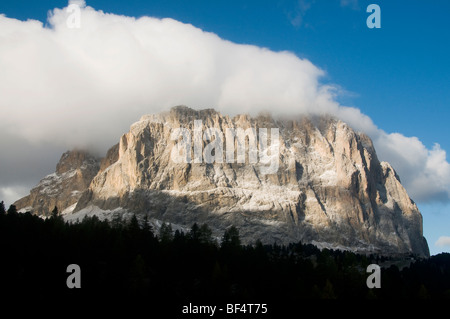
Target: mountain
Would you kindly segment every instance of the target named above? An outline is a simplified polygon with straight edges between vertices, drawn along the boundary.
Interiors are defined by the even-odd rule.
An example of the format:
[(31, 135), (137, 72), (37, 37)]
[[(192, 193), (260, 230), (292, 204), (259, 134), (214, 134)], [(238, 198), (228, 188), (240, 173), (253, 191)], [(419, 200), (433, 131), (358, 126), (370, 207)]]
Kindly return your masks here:
[(39, 184), (30, 191), (30, 194), (13, 203), (22, 211), (31, 211), (38, 215), (49, 216), (55, 205), (59, 209), (66, 209), (69, 211), (73, 209), (84, 191), (89, 187), (90, 183), (99, 171), (100, 165), (100, 160), (85, 151), (80, 150), (66, 151), (61, 157), (56, 167), (56, 171), (42, 179)]
[[(247, 115), (225, 116), (212, 109), (198, 111), (182, 106), (158, 114), (146, 115), (131, 126), (130, 131), (121, 137), (119, 143), (110, 149), (106, 157), (100, 160), (79, 151), (65, 153), (58, 164), (57, 172), (43, 179), (30, 195), (16, 202), (17, 206), (43, 215), (56, 204), (67, 220), (81, 219), (85, 215), (95, 214), (102, 218), (112, 218), (116, 215), (134, 213), (141, 217), (147, 215), (155, 226), (168, 221), (175, 229), (187, 229), (194, 223), (207, 223), (219, 237), (228, 226), (237, 226), (244, 243), (262, 242), (283, 244), (300, 241), (323, 247), (384, 254), (415, 254), (421, 256), (429, 256), (428, 246), (422, 232), (422, 217), (416, 205), (409, 197), (394, 169), (387, 163), (378, 160), (372, 141), (365, 134), (356, 132), (344, 122), (329, 116), (301, 116), (289, 119), (277, 119), (267, 115), (252, 117)], [(243, 153), (243, 145), (248, 149)]]

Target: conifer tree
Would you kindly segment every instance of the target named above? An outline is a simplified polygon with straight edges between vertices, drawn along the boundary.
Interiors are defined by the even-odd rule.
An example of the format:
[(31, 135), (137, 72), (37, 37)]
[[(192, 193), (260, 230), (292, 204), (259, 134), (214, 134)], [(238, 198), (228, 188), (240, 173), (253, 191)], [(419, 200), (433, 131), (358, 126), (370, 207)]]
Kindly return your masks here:
[(235, 226), (231, 226), (229, 229), (225, 230), (222, 240), (222, 244), (221, 242), (222, 247), (240, 247), (241, 243), (239, 235), (239, 231)]
[(52, 211), (51, 216), (53, 218), (57, 218), (58, 216), (59, 215), (57, 206), (56, 205)]
[(199, 241), (200, 237), (200, 229), (197, 223), (194, 223), (188, 235), (188, 238), (194, 241)]
[(212, 231), (207, 224), (204, 224), (200, 227), (199, 232), (199, 241), (204, 244), (209, 244), (213, 243)]
[(130, 220), (128, 224), (128, 228), (131, 233), (134, 234), (134, 235), (140, 231), (140, 228), (138, 220), (135, 214), (134, 213)]
[(171, 224), (167, 224), (164, 222), (161, 226), (159, 233), (159, 237), (161, 242), (166, 243), (171, 242), (173, 239), (173, 233), (172, 229)]
[(5, 215), (6, 213), (5, 206), (3, 201), (1, 201), (0, 204), (0, 216)]
[(15, 205), (10, 205), (9, 209), (8, 209), (7, 213), (12, 215), (17, 213), (17, 209)]

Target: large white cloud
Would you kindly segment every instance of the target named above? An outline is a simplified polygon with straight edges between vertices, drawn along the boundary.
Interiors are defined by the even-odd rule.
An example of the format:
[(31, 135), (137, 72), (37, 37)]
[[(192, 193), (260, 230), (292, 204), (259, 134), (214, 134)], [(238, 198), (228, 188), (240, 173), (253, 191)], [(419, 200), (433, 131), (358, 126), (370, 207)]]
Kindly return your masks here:
[(411, 196), (422, 201), (434, 199), (448, 200), (450, 189), (450, 169), (444, 151), (437, 145), (430, 151), (417, 138), (385, 133), (358, 109), (339, 105), (335, 100), (335, 88), (320, 82), (324, 72), (308, 60), (300, 58), (289, 52), (276, 52), (256, 46), (235, 44), (190, 25), (181, 23), (172, 19), (136, 18), (104, 13), (81, 5), (80, 28), (68, 28), (67, 21), (72, 13), (65, 9), (54, 9), (49, 17), (49, 28), (34, 20), (20, 21), (0, 15), (0, 108), (7, 119), (0, 127), (0, 142), (4, 145), (6, 136), (15, 136), (35, 145), (53, 145), (57, 148), (68, 148), (77, 146), (92, 147), (103, 151), (117, 141), (120, 135), (143, 114), (161, 111), (175, 105), (182, 104), (197, 108), (213, 107), (226, 114), (269, 112), (279, 114), (330, 113), (372, 136), (381, 159), (391, 162), (398, 172)]

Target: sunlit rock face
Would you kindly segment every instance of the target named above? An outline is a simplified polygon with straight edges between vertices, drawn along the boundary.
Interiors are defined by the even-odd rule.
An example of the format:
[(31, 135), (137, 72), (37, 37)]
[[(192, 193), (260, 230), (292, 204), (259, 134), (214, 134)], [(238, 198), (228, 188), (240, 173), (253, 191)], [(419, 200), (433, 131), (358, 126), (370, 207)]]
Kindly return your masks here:
[[(328, 116), (275, 119), (268, 115), (253, 117), (242, 115), (231, 117), (222, 115), (212, 109), (198, 111), (185, 107), (175, 107), (168, 112), (144, 116), (124, 134), (103, 160), (92, 161), (92, 169), (76, 186), (76, 190), (84, 193), (68, 201), (62, 201), (68, 191), (75, 189), (68, 183), (54, 183), (47, 177), (43, 181), (52, 186), (57, 196), (56, 203), (66, 210), (66, 219), (73, 220), (86, 214), (97, 214), (107, 218), (119, 213), (133, 213), (142, 218), (145, 214), (157, 225), (163, 222), (173, 223), (174, 227), (189, 228), (194, 223), (207, 223), (219, 237), (228, 226), (238, 226), (243, 242), (250, 243), (260, 240), (264, 243), (287, 243), (300, 241), (325, 247), (386, 254), (413, 254), (429, 256), (428, 246), (422, 232), (422, 217), (415, 203), (411, 200), (394, 170), (388, 163), (379, 161), (370, 137), (356, 132), (344, 122)], [(250, 129), (254, 132), (256, 149), (251, 154), (251, 136), (243, 141), (247, 147), (244, 160), (238, 159), (239, 139), (225, 132)], [(174, 148), (180, 145), (182, 139), (174, 135), (175, 130), (181, 128), (191, 143), (184, 149), (189, 156), (181, 161), (174, 157)], [(20, 207), (34, 207), (42, 197), (42, 185), (31, 191), (30, 195), (18, 201)], [(77, 165), (67, 166), (60, 162), (56, 174), (61, 175), (85, 164), (78, 160)], [(222, 134), (211, 137), (211, 129)]]

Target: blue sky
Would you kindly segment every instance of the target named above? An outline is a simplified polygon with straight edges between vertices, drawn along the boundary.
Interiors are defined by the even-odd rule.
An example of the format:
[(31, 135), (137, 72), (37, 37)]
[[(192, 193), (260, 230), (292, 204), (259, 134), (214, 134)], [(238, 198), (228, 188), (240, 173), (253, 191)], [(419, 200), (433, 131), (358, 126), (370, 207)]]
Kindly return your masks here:
[[(450, 2), (445, 0), (425, 1), (373, 0), (369, 1), (355, 0), (237, 1), (142, 1), (135, 0), (119, 1), (87, 0), (87, 5), (106, 12), (135, 17), (148, 16), (160, 18), (169, 17), (184, 23), (188, 23), (205, 31), (217, 34), (220, 38), (241, 44), (250, 44), (276, 51), (289, 51), (301, 58), (305, 58), (327, 73), (321, 80), (324, 84), (330, 83), (341, 88), (336, 98), (343, 105), (356, 107), (371, 118), (378, 127), (388, 133), (398, 132), (408, 137), (416, 136), (429, 150), (437, 142), (443, 150), (450, 151), (450, 127), (448, 123), (450, 112), (450, 26), (448, 20)], [(435, 242), (441, 236), (450, 236), (450, 200), (416, 202), (424, 217), (424, 231), (432, 254), (444, 251), (449, 251), (449, 247), (436, 246)], [(66, 7), (67, 1), (16, 1), (1, 1), (0, 12), (9, 17), (21, 20), (34, 19), (46, 22), (48, 10)], [(365, 25), (368, 14), (365, 9), (369, 3), (377, 3), (381, 9), (381, 29), (370, 29)]]

